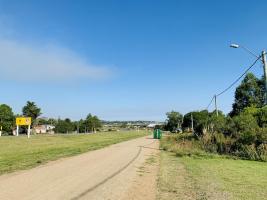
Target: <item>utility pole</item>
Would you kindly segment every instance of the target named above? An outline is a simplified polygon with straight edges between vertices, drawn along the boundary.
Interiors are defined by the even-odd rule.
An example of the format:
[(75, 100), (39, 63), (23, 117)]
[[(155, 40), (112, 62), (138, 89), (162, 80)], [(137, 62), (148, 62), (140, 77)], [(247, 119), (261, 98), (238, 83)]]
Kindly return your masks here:
[(264, 73), (264, 78), (265, 84), (264, 82), (265, 86), (265, 97), (264, 95), (265, 99), (264, 97), (265, 101), (264, 100), (266, 106), (267, 104), (267, 68), (266, 57), (266, 53), (263, 49), (261, 57), (262, 57), (262, 58)]
[(0, 136), (2, 136), (2, 119), (1, 117), (0, 124)]
[(218, 117), (218, 113), (217, 102), (217, 97), (218, 96), (214, 95), (215, 101), (215, 108), (217, 117)]
[(193, 114), (191, 112), (191, 126), (192, 132), (194, 135), (194, 127), (193, 118)]

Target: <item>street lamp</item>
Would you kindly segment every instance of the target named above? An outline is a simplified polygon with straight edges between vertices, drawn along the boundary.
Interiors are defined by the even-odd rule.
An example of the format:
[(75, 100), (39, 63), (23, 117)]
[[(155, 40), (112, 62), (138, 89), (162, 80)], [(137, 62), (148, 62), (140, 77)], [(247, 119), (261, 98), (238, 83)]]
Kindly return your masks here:
[(255, 54), (255, 53), (246, 47), (245, 46), (241, 46), (241, 45), (233, 43), (233, 44), (230, 45), (231, 48), (241, 48), (243, 49), (258, 59), (262, 59), (261, 60), (263, 64), (264, 77), (265, 85), (265, 106), (267, 103), (267, 68), (266, 57), (266, 53), (264, 49), (263, 52), (262, 50), (261, 55), (259, 55)]
[(233, 43), (229, 46), (232, 48), (241, 48), (246, 51), (252, 55), (257, 58), (261, 57), (246, 47), (238, 44)]

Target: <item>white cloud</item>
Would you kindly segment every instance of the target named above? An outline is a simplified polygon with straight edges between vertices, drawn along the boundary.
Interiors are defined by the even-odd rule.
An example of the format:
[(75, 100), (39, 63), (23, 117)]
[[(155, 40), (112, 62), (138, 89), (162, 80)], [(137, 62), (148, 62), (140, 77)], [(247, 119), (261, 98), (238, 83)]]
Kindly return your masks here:
[(43, 47), (39, 47), (22, 43), (14, 40), (0, 38), (0, 71), (2, 79), (24, 81), (63, 81), (83, 79), (101, 79), (106, 78), (112, 75), (111, 71), (107, 67), (96, 66), (89, 63), (84, 59), (70, 50), (63, 48), (51, 45), (44, 45)]

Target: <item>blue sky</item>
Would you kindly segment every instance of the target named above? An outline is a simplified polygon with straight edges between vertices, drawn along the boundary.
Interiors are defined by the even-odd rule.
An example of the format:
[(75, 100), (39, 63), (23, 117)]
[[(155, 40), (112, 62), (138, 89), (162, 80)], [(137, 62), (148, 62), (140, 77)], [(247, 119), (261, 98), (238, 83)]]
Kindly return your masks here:
[[(22, 107), (27, 100), (35, 101), (42, 109), (43, 116), (78, 119), (83, 118), (89, 113), (93, 113), (106, 120), (164, 120), (166, 111), (174, 110), (184, 113), (205, 108), (214, 94), (220, 92), (239, 76), (255, 59), (241, 49), (232, 49), (228, 47), (231, 42), (236, 42), (244, 45), (259, 53), (267, 46), (267, 34), (266, 18), (267, 2), (262, 0), (256, 1), (229, 0), (221, 1), (208, 0), (198, 1), (187, 0), (175, 1), (142, 0), (130, 1), (126, 0), (64, 1), (6, 1), (0, 0), (0, 68), (1, 72), (0, 87), (1, 91), (0, 103), (11, 105), (15, 113), (20, 113)], [(227, 113), (231, 110), (234, 92), (234, 88), (217, 99), (219, 108)], [(251, 70), (257, 75), (261, 77), (262, 69), (260, 63)]]

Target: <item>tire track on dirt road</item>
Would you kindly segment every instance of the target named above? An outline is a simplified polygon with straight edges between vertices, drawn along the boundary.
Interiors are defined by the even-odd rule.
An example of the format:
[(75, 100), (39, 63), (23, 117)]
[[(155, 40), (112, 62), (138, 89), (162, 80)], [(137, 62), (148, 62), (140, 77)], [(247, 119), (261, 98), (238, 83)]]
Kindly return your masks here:
[(127, 164), (111, 175), (105, 179), (94, 186), (88, 189), (79, 195), (75, 197), (74, 197), (70, 200), (77, 200), (84, 196), (90, 192), (92, 192), (92, 191), (105, 183), (120, 173), (124, 170), (136, 160), (139, 156), (142, 150), (142, 148), (150, 145), (154, 143), (155, 141), (154, 139), (154, 141), (148, 144), (143, 146), (139, 146), (139, 149), (137, 153)]
[[(154, 139), (151, 143), (151, 137), (144, 137), (120, 143), (101, 149), (82, 154), (76, 156), (55, 161), (49, 163), (29, 170), (20, 171), (13, 173), (0, 176), (0, 200), (35, 200), (72, 199), (70, 200), (87, 199), (101, 200), (106, 199), (113, 200), (123, 200), (132, 195), (129, 191), (134, 187), (136, 178), (139, 177), (138, 170), (143, 164), (148, 157), (158, 151), (158, 141)], [(142, 190), (146, 190), (145, 186)]]

